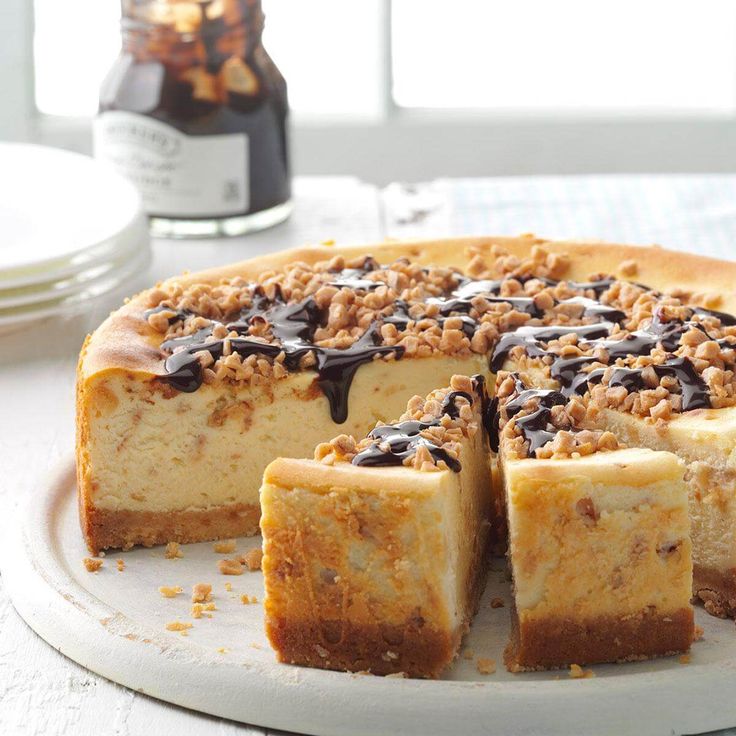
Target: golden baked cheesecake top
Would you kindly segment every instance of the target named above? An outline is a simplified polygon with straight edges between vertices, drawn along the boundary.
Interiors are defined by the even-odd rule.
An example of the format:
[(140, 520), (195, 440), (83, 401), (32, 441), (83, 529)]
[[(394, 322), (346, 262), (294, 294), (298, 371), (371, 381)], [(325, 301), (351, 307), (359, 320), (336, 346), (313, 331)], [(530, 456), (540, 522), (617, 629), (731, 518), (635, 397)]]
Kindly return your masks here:
[[(570, 258), (535, 245), (523, 259), (496, 246), (470, 259), (464, 269), (419, 264), (406, 255), (383, 265), (369, 254), (347, 259), (341, 255), (312, 263), (300, 261), (261, 272), (254, 280), (234, 275), (215, 281), (168, 281), (148, 294), (144, 319), (158, 337), (163, 366), (160, 379), (178, 391), (195, 391), (204, 383), (267, 383), (301, 370), (314, 370), (335, 422), (345, 421), (350, 383), (361, 363), (436, 355), (488, 354), (494, 373), (511, 361), (517, 370), (529, 371), (558, 388), (557, 405), (571, 403), (571, 412), (590, 412), (603, 405), (665, 422), (672, 414), (707, 408), (721, 408), (736, 405), (736, 319), (729, 314), (692, 303), (696, 299), (712, 304), (718, 300), (675, 288), (668, 295), (646, 285), (604, 273), (591, 274), (588, 282), (566, 279)], [(635, 274), (636, 265), (624, 264), (619, 269)]]

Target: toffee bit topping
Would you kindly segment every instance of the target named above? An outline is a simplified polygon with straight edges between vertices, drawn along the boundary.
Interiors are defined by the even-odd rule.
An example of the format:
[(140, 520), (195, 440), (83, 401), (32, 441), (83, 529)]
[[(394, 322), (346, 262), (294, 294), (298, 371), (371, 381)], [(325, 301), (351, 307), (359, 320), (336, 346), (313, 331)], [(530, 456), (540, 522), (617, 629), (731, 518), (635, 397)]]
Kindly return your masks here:
[(175, 621), (166, 624), (166, 629), (175, 632), (179, 632), (184, 635), (187, 631), (193, 627), (193, 624), (187, 622)]
[(182, 593), (183, 589), (179, 586), (159, 586), (159, 592), (163, 597), (168, 598), (173, 598)]
[(223, 540), (217, 541), (213, 544), (213, 548), (214, 552), (218, 553), (227, 554), (234, 552), (236, 548), (236, 542), (233, 538), (228, 540)]
[(258, 547), (250, 550), (240, 558), (241, 563), (245, 565), (251, 573), (260, 570), (263, 557), (262, 548)]
[(430, 472), (448, 469), (458, 473), (461, 468), (460, 455), (462, 438), (472, 438), (479, 429), (482, 416), (481, 406), (487, 401), (483, 377), (452, 376), (450, 388), (433, 391), (426, 399), (416, 396), (409, 403), (408, 409), (396, 424), (378, 425), (360, 443), (350, 436), (342, 435), (317, 447), (315, 458), (330, 465), (338, 459), (360, 466), (376, 466), (403, 465)]
[(181, 551), (179, 543), (175, 542), (170, 542), (166, 544), (164, 555), (166, 559), (172, 559), (183, 558), (183, 552)]
[(243, 564), (237, 559), (223, 559), (218, 562), (218, 568), (221, 574), (228, 575), (242, 575), (243, 571)]
[(83, 559), (83, 563), (85, 567), (88, 572), (97, 572), (102, 567), (104, 563), (102, 559), (85, 557)]
[(193, 586), (191, 599), (193, 603), (203, 603), (211, 600), (211, 595), (212, 587), (210, 584), (202, 583), (198, 583)]
[(587, 412), (585, 406), (576, 398), (568, 399), (560, 391), (529, 388), (526, 379), (520, 375), (501, 372), (497, 378), (497, 392), (489, 410), (493, 416), (491, 428), (491, 446), (497, 451), (501, 441), (505, 441), (509, 454), (519, 457), (554, 458), (588, 455), (595, 452), (615, 450), (620, 447), (617, 438), (609, 431), (585, 429), (583, 425)]
[[(524, 431), (529, 452), (534, 456), (584, 451), (598, 442), (584, 433), (586, 426), (561, 427), (549, 420), (568, 412), (571, 401), (578, 416), (614, 407), (662, 423), (678, 412), (736, 405), (736, 316), (712, 309), (721, 302), (711, 295), (682, 292), (666, 295), (637, 282), (620, 280), (608, 274), (593, 274), (588, 281), (565, 280), (569, 259), (535, 244), (528, 258), (512, 256), (496, 246), (471, 248), (466, 270), (422, 266), (405, 258), (383, 265), (370, 256), (347, 260), (340, 255), (318, 264), (293, 263), (282, 271), (263, 272), (254, 283), (241, 278), (226, 279), (217, 284), (184, 285), (169, 281), (150, 292), (144, 318), (151, 330), (161, 335), (165, 374), (160, 377), (178, 391), (195, 391), (204, 383), (267, 385), (296, 371), (313, 370), (336, 423), (346, 421), (350, 386), (359, 366), (372, 361), (450, 355), (488, 354), (493, 372), (507, 369), (536, 376), (533, 383), (554, 392), (536, 397), (534, 412), (511, 408), (516, 435)], [(320, 460), (327, 463), (361, 454), (360, 464), (418, 464), (426, 469), (457, 468), (458, 460), (440, 442), (435, 417), (404, 417), (405, 427), (377, 427), (361, 448), (343, 435), (324, 447)], [(635, 261), (622, 261), (615, 270), (625, 278), (635, 277), (639, 270)]]

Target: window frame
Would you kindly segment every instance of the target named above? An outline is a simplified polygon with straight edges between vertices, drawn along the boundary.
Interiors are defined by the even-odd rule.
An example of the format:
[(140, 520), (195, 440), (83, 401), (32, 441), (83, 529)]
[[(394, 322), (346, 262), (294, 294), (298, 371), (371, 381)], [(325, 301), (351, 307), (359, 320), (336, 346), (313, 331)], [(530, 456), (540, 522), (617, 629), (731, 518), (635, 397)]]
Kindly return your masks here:
[[(379, 71), (383, 102), (379, 120), (296, 115), (291, 125), (295, 171), (304, 174), (349, 174), (380, 184), (395, 180), (416, 180), (442, 177), (523, 174), (576, 174), (608, 172), (720, 172), (736, 170), (736, 114), (684, 112), (677, 114), (640, 116), (632, 114), (549, 112), (490, 111), (481, 109), (400, 108), (392, 97), (391, 0), (381, 0), (382, 67)], [(23, 0), (8, 0), (0, 15), (21, 30), (18, 48), (0, 54), (2, 66), (15, 68), (9, 88), (15, 103), (9, 116), (0, 117), (0, 127), (5, 139), (29, 140), (88, 153), (92, 150), (89, 118), (60, 117), (43, 114), (35, 106), (33, 56), (33, 3)]]

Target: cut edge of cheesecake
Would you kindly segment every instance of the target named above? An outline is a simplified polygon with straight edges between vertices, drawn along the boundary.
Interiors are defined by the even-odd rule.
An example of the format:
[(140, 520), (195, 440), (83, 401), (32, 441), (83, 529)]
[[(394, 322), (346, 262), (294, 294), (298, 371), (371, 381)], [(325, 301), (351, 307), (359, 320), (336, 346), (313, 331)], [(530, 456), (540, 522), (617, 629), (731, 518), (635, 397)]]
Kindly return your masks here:
[(690, 603), (692, 566), (687, 497), (683, 465), (673, 453), (634, 448), (600, 451), (590, 455), (560, 459), (506, 457), (501, 446), (501, 463), (508, 519), (509, 541), (508, 553), (513, 575), (512, 635), (504, 657), (510, 671), (524, 671), (590, 664), (638, 660), (686, 652), (694, 637), (693, 609)]
[(473, 397), (474, 431), (459, 441), (459, 471), (435, 467), (432, 471), (404, 465), (359, 466), (341, 458), (327, 462), (305, 459), (277, 458), (266, 468), (261, 491), (266, 633), (280, 661), (294, 664), (383, 675), (401, 673), (414, 677), (436, 677), (452, 662), (478, 605), (484, 582), (491, 496), (488, 439), (482, 424), (482, 397)]

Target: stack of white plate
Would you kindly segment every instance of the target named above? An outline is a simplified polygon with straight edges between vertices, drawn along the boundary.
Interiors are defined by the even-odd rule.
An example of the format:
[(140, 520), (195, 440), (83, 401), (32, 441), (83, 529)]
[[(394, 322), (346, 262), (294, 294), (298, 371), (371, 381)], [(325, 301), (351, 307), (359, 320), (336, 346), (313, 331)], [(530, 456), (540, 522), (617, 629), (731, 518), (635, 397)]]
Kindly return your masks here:
[(105, 165), (88, 157), (62, 150), (23, 144), (0, 144), (0, 329), (45, 317), (76, 312), (91, 299), (107, 293), (147, 266), (150, 259), (148, 224), (137, 192), (133, 185)]

